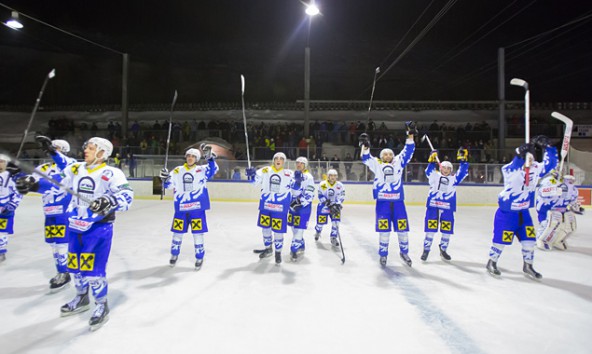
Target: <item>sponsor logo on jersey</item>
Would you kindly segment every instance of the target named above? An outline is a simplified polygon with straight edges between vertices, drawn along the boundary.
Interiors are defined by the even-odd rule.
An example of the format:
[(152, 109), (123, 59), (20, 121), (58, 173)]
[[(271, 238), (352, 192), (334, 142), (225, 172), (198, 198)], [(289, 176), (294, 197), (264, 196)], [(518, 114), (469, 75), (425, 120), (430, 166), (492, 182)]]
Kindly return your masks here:
[(198, 201), (194, 202), (186, 203), (181, 203), (179, 206), (179, 210), (181, 211), (185, 211), (199, 209), (201, 208), (201, 203)]
[(105, 181), (109, 181), (113, 176), (113, 172), (110, 170), (104, 170), (102, 174), (101, 179)]
[(84, 220), (76, 219), (69, 219), (69, 227), (75, 230), (82, 231), (87, 231), (93, 224), (93, 222), (89, 222)]
[(53, 206), (47, 206), (43, 207), (45, 215), (56, 215), (61, 214), (65, 211), (63, 211), (63, 206), (61, 205), (57, 205)]
[(433, 200), (430, 201), (430, 206), (438, 208), (447, 209), (451, 208), (450, 207), (450, 203), (448, 202)]
[(268, 202), (264, 203), (264, 209), (276, 212), (282, 212), (283, 210), (283, 205), (279, 204), (269, 203), (271, 202)]
[(381, 199), (395, 200), (400, 198), (400, 193), (391, 193), (381, 192), (378, 194), (378, 198)]
[(530, 202), (529, 201), (525, 201), (519, 203), (515, 202), (511, 204), (511, 208), (515, 210), (519, 210), (522, 209), (527, 208), (530, 206)]

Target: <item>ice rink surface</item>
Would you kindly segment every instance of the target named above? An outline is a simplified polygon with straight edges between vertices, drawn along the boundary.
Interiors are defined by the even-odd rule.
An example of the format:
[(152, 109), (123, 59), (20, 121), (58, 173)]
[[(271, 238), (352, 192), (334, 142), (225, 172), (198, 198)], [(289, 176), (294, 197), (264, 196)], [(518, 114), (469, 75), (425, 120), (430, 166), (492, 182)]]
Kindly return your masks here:
[(330, 247), (327, 225), (320, 241), (315, 243), (311, 224), (305, 234), (306, 250), (304, 259), (298, 263), (289, 262), (290, 231), (284, 243), (284, 262), (277, 267), (272, 258), (261, 260), (251, 250), (262, 247), (261, 231), (256, 227), (257, 203), (214, 202), (208, 216), (209, 233), (205, 237), (206, 257), (201, 271), (194, 271), (193, 241), (189, 233), (185, 236), (181, 255), (175, 269), (168, 266), (171, 235), (169, 230), (173, 212), (172, 201), (136, 200), (131, 210), (118, 216), (108, 270), (110, 321), (95, 333), (88, 330), (88, 320), (92, 311), (65, 318), (59, 317), (59, 307), (74, 297), (73, 286), (55, 294), (49, 294), (48, 281), (55, 273), (50, 248), (42, 239), (43, 219), (40, 197), (27, 196), (17, 211), (14, 235), (10, 238), (6, 263), (0, 264), (0, 353), (405, 353), (590, 353), (592, 346), (592, 219), (589, 214), (578, 217), (579, 230), (569, 239), (569, 251), (535, 252), (535, 268), (545, 276), (540, 283), (526, 278), (522, 275), (522, 258), (519, 243), (506, 247), (498, 264), (502, 275), (501, 280), (490, 277), (485, 270), (491, 238), (494, 207), (458, 207), (456, 229), (448, 250), (453, 260), (447, 264), (441, 260), (437, 249), (438, 235), (427, 263), (421, 263), (424, 207), (408, 206), (410, 221), (410, 253), (414, 267), (405, 267), (399, 259), (396, 238), (391, 235), (390, 254), (386, 268), (380, 268), (377, 255), (378, 237), (374, 230), (374, 206), (345, 204), (341, 232), (347, 261), (341, 265), (341, 252)]

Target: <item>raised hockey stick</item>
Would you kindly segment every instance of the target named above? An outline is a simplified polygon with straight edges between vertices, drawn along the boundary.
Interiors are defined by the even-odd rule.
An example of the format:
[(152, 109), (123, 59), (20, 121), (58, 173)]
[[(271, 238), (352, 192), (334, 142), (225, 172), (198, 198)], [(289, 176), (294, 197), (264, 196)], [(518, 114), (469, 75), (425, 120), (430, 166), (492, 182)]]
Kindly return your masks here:
[[(529, 143), (530, 139), (530, 96), (529, 85), (525, 80), (517, 78), (513, 78), (510, 82), (511, 85), (523, 87), (525, 91), (524, 101), (525, 111), (525, 143)], [(528, 158), (525, 164), (525, 185), (528, 186), (530, 178), (529, 175), (530, 169), (530, 165)]]
[(245, 92), (245, 79), (243, 75), (241, 73), (241, 92), (242, 112), (243, 120), (246, 145), (246, 149), (248, 165), (249, 169), (251, 166), (249, 148), (249, 142), (248, 137), (247, 126), (245, 108), (244, 94)]
[(339, 226), (338, 224), (337, 226), (337, 236), (339, 240), (339, 243), (342, 255), (341, 261), (343, 265), (345, 262), (345, 257), (342, 240), (340, 235)]
[(565, 124), (565, 128), (563, 140), (561, 150), (561, 160), (559, 168), (560, 177), (563, 175), (563, 167), (564, 161), (569, 151), (569, 148), (571, 137), (573, 125), (573, 121), (569, 118), (562, 114), (555, 111), (551, 113), (552, 117), (557, 119), (561, 121)]
[(42, 86), (36, 101), (27, 126), (23, 134), (18, 151), (17, 150), (16, 158), (18, 159), (21, 153), (27, 136), (30, 129), (39, 105), (48, 81), (54, 77), (55, 77), (55, 69), (52, 69), (45, 78)]
[[(168, 133), (167, 138), (165, 155), (164, 168), (167, 168), (169, 151), (170, 142), (172, 126), (172, 120), (174, 108), (177, 100), (178, 95), (177, 90), (175, 90), (174, 95), (171, 106), (169, 120)], [(161, 184), (161, 193), (160, 200), (163, 200), (165, 190), (164, 185), (164, 181), (162, 181)]]
[[(431, 151), (433, 151), (435, 150), (427, 134), (424, 134), (422, 138), (421, 139), (422, 142), (427, 141), (431, 149)], [(436, 154), (436, 159), (438, 163), (439, 168), (441, 167), (441, 163), (438, 156)]]
[(375, 70), (371, 94), (368, 111), (367, 112), (367, 122), (365, 132), (367, 132), (369, 124), (370, 117), (370, 113), (373, 101), (373, 97), (374, 95), (377, 78), (377, 76), (380, 72), (380, 67), (377, 67)]

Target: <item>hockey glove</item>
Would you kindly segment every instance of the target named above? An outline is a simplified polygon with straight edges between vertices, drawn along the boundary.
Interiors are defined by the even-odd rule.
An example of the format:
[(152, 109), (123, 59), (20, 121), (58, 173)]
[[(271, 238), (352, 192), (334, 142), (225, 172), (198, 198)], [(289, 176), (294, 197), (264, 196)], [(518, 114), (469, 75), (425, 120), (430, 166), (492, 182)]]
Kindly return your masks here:
[(89, 207), (91, 211), (100, 215), (105, 216), (109, 214), (113, 209), (117, 207), (117, 201), (112, 196), (104, 195), (92, 201)]
[(256, 173), (256, 169), (253, 167), (248, 167), (245, 172), (248, 180), (253, 181), (255, 177)]
[(532, 138), (532, 141), (533, 145), (543, 150), (548, 146), (549, 146), (549, 138), (543, 135), (539, 135)]
[(334, 204), (330, 206), (330, 213), (332, 218), (336, 217), (340, 212), (342, 208), (342, 205), (340, 204)]
[(413, 135), (418, 133), (417, 126), (415, 122), (413, 121), (406, 121), (405, 124), (407, 131), (407, 135)]
[(17, 207), (17, 205), (13, 202), (8, 202), (4, 207), (3, 213), (7, 214), (8, 213), (14, 212)]
[(27, 194), (30, 191), (37, 191), (39, 187), (39, 183), (31, 176), (23, 176), (18, 178), (17, 179), (15, 183), (16, 187), (16, 188), (19, 193), (23, 195)]
[(457, 161), (462, 162), (466, 162), (468, 159), (468, 150), (461, 147), (457, 152)]
[(46, 136), (45, 136), (40, 135), (35, 137), (35, 139), (39, 145), (41, 149), (41, 150), (50, 155), (55, 155), (56, 153), (56, 148), (54, 147), (50, 138)]
[(527, 159), (526, 158), (527, 153), (534, 154), (534, 146), (530, 143), (525, 143), (516, 148), (516, 154), (523, 159)]
[(166, 168), (162, 168), (160, 172), (159, 177), (163, 182), (165, 182), (170, 178), (170, 174), (168, 170)]
[(292, 200), (290, 204), (290, 209), (293, 213), (297, 213), (298, 212), (302, 209), (302, 205), (300, 200), (298, 199), (300, 198), (296, 198)]
[(301, 188), (301, 184), (304, 179), (304, 177), (301, 171), (297, 170), (294, 173), (294, 182), (293, 189), (295, 189), (297, 190)]
[(201, 151), (202, 149), (203, 155), (205, 160), (209, 160), (213, 158), (216, 158), (216, 154), (212, 152), (212, 148), (211, 145), (208, 145), (204, 143), (203, 142), (200, 146)]
[(432, 152), (431, 150), (430, 156), (428, 158), (428, 162), (431, 163), (437, 162), (438, 152), (437, 150), (433, 150)]
[(370, 139), (368, 135), (369, 134), (363, 133), (359, 136), (358, 141), (359, 139), (359, 147), (361, 147), (370, 148)]
[(14, 164), (13, 162), (8, 162), (7, 165), (6, 170), (9, 172), (10, 176), (14, 176), (21, 172), (21, 169)]
[(582, 215), (584, 214), (585, 209), (581, 207), (579, 202), (576, 202), (572, 204), (571, 203), (568, 207), (568, 211), (569, 210), (575, 213), (575, 214)]

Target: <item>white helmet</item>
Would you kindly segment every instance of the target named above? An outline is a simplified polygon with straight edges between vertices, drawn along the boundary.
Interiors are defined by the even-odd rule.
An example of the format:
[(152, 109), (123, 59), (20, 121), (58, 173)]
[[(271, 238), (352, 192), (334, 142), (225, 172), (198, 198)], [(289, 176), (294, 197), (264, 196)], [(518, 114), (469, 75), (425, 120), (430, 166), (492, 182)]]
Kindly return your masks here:
[(193, 155), (196, 159), (197, 161), (200, 160), (201, 156), (200, 150), (195, 148), (191, 148), (186, 151), (185, 156), (186, 157), (189, 155)]
[(575, 182), (575, 177), (571, 175), (565, 175), (564, 174), (563, 179), (567, 184), (573, 185)]
[(328, 169), (327, 176), (333, 175), (338, 176), (338, 172), (334, 169), (330, 169), (329, 171)]
[(305, 157), (298, 157), (296, 160), (296, 162), (303, 163), (305, 165), (305, 169), (308, 168), (308, 159)]
[(383, 160), (383, 155), (387, 153), (390, 153), (394, 158), (394, 154), (393, 150), (389, 149), (390, 148), (386, 148), (382, 150), (381, 151), (379, 155), (381, 160)]
[(10, 162), (10, 158), (7, 156), (3, 154), (0, 154), (0, 161)]
[(93, 143), (96, 147), (96, 151), (95, 156), (97, 155), (99, 151), (104, 151), (102, 159), (107, 160), (111, 155), (113, 151), (113, 147), (112, 143), (108, 140), (103, 138), (98, 137), (94, 137), (90, 139), (84, 144)]
[(287, 159), (287, 158), (285, 154), (281, 152), (279, 152), (275, 154), (274, 155), (272, 160), (275, 160), (277, 158), (282, 158), (285, 162)]
[(70, 150), (70, 146), (68, 142), (64, 140), (58, 139), (54, 140), (52, 140), (52, 146), (56, 148), (59, 148), (61, 153), (67, 154)]
[(449, 161), (444, 161), (442, 162), (441, 162), (440, 166), (443, 167), (449, 168), (452, 172), (453, 167), (452, 163)]

